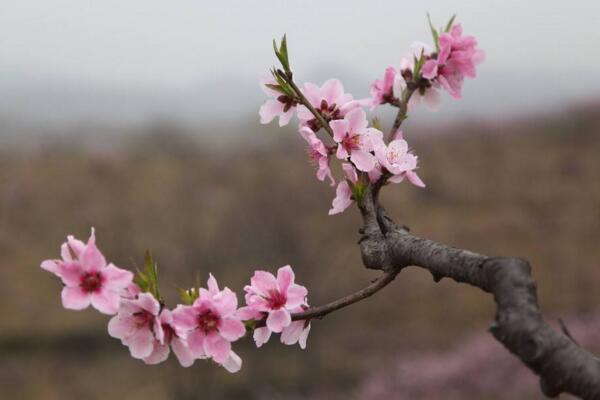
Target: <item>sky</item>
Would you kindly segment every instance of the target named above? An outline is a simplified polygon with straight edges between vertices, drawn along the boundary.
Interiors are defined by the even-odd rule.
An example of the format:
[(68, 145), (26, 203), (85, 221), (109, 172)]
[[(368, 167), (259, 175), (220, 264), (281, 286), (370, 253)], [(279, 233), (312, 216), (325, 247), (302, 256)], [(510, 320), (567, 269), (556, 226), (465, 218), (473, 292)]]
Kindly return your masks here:
[(0, 0), (0, 115), (16, 115), (44, 119), (144, 119), (158, 116), (200, 122), (206, 118), (246, 118), (257, 110), (263, 100), (257, 82), (275, 62), (271, 46), (271, 40), (287, 32), (292, 66), (299, 81), (310, 80), (318, 83), (337, 76), (356, 97), (367, 97), (370, 83), (389, 65), (397, 65), (413, 41), (431, 41), (426, 18), (427, 11), (437, 25), (443, 25), (454, 12), (466, 33), (475, 35), (488, 57), (480, 68), (478, 78), (465, 84), (464, 99), (458, 102), (446, 97), (441, 111), (430, 118), (500, 118), (505, 115), (562, 107), (566, 103), (598, 98), (600, 93), (600, 2), (579, 0), (563, 1), (554, 0), (358, 1), (298, 1), (101, 0)]

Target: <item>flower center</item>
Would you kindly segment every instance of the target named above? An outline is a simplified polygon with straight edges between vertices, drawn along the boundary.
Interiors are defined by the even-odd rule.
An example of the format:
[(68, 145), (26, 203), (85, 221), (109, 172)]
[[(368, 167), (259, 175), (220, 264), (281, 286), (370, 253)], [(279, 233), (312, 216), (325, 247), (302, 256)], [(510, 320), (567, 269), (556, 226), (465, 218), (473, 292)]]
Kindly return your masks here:
[(146, 326), (152, 326), (152, 324), (154, 317), (152, 314), (144, 310), (141, 311), (133, 313), (133, 316), (135, 320), (135, 323), (138, 329), (142, 328)]
[(81, 276), (81, 280), (80, 287), (86, 292), (90, 293), (99, 291), (102, 285), (102, 278), (99, 272), (93, 273), (87, 273)]
[(200, 329), (205, 333), (209, 333), (217, 330), (220, 323), (220, 317), (212, 312), (213, 311), (209, 310), (199, 315), (197, 320), (199, 329)]
[(342, 116), (340, 116), (340, 111), (337, 107), (337, 103), (332, 103), (330, 106), (328, 103), (324, 98), (319, 105), (321, 106), (316, 109), (318, 110), (323, 117), (327, 120), (333, 120), (338, 119)]
[(273, 309), (280, 309), (286, 304), (287, 300), (286, 296), (282, 294), (279, 290), (273, 289), (269, 291), (269, 295), (267, 299), (270, 308)]
[(349, 153), (350, 153), (354, 150), (360, 150), (361, 146), (361, 139), (360, 135), (348, 132), (342, 141), (342, 145), (345, 150)]

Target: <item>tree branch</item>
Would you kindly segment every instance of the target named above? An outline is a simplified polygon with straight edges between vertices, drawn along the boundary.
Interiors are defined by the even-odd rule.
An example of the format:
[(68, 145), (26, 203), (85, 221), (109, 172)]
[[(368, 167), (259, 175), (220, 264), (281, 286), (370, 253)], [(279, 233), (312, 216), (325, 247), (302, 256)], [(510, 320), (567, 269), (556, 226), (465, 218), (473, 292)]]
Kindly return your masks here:
[(394, 121), (393, 125), (388, 134), (388, 142), (392, 140), (393, 137), (400, 127), (403, 121), (407, 118), (408, 106), (409, 101), (416, 89), (416, 85), (410, 85), (410, 83), (402, 93), (402, 97), (397, 105), (399, 109)]
[(490, 257), (465, 250), (454, 248), (409, 234), (407, 230), (396, 225), (385, 213), (378, 200), (377, 190), (368, 190), (359, 206), (363, 217), (364, 227), (360, 243), (363, 262), (367, 268), (396, 271), (410, 265), (420, 267), (429, 271), (436, 282), (445, 277), (477, 287), (493, 295), (497, 306), (496, 316), (490, 330), (496, 339), (540, 377), (541, 390), (549, 397), (555, 397), (564, 391), (585, 399), (600, 399), (600, 360), (580, 347), (566, 335), (553, 329), (544, 320), (537, 302), (536, 285), (532, 278), (530, 264), (525, 260), (509, 257)]

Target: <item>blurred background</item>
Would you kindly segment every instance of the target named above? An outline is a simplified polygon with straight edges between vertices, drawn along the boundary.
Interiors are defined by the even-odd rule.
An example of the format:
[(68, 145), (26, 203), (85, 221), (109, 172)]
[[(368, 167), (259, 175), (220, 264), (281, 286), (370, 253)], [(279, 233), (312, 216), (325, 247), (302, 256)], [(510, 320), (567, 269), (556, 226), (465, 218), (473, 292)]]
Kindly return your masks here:
[[(522, 256), (532, 261), (541, 305), (550, 322), (562, 319), (576, 340), (589, 349), (600, 351), (599, 247), (600, 231), (600, 30), (600, 3), (589, 1), (333, 1), (164, 1), (0, 0), (0, 386), (3, 398), (18, 399), (542, 399), (535, 377), (486, 333), (495, 310), (492, 298), (475, 289), (444, 280), (436, 285), (427, 272), (406, 268), (391, 286), (370, 299), (314, 323), (306, 351), (272, 342), (257, 351), (248, 338), (235, 346), (245, 363), (241, 372), (231, 375), (204, 361), (184, 370), (173, 361), (151, 367), (129, 357), (127, 349), (106, 334), (107, 318), (94, 311), (72, 312), (60, 307), (60, 282), (38, 268), (41, 260), (55, 257), (67, 233), (84, 239), (95, 225), (100, 247), (111, 261), (126, 269), (141, 263), (144, 249), (151, 249), (159, 263), (162, 289), (171, 305), (177, 303), (176, 291), (213, 271), (222, 284), (240, 291), (254, 269), (274, 269), (289, 263), (296, 269), (298, 281), (309, 287), (311, 304), (322, 304), (363, 287), (377, 273), (363, 269), (356, 244), (360, 219), (354, 208), (336, 217), (326, 216), (334, 190), (316, 181), (295, 128), (259, 125), (257, 111), (264, 99), (257, 82), (275, 62), (270, 40), (287, 32), (292, 64), (298, 80), (318, 82), (337, 76), (357, 98), (367, 97), (370, 83), (389, 65), (397, 65), (414, 40), (430, 42), (426, 13), (440, 26), (455, 12), (467, 33), (475, 35), (488, 56), (476, 80), (466, 82), (462, 102), (445, 96), (440, 112), (415, 111), (405, 125), (405, 136), (420, 159), (420, 174), (429, 187), (423, 190), (404, 184), (386, 189), (383, 199), (391, 214), (419, 235), (487, 254)], [(376, 110), (389, 128), (391, 112)]]

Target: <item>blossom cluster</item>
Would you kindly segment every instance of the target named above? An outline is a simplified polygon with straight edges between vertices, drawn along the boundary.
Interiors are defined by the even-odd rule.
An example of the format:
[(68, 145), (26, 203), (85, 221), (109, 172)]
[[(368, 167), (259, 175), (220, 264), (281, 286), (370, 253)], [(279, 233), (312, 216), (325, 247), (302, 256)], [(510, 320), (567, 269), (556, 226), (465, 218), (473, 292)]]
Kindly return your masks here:
[[(287, 45), (284, 37), (280, 51), (275, 46), (275, 51), (285, 71), (274, 69), (271, 77), (261, 79), (261, 87), (270, 98), (259, 109), (261, 123), (267, 124), (278, 117), (280, 126), (287, 125), (295, 114), (299, 121), (298, 130), (302, 138), (307, 142), (309, 158), (315, 165), (317, 179), (335, 186), (336, 182), (331, 167), (331, 159), (336, 158), (340, 161), (343, 177), (339, 180), (329, 215), (341, 213), (359, 198), (365, 186), (372, 183), (399, 183), (406, 179), (415, 186), (424, 187), (424, 183), (417, 174), (418, 158), (410, 149), (400, 130), (393, 131), (387, 139), (377, 124), (369, 125), (365, 108), (375, 109), (379, 105), (388, 104), (400, 108), (400, 117), (405, 118), (406, 109), (413, 108), (421, 103), (431, 109), (437, 109), (440, 101), (440, 89), (446, 90), (453, 98), (460, 98), (464, 77), (474, 78), (476, 74), (476, 66), (484, 59), (484, 54), (477, 46), (477, 41), (471, 36), (463, 36), (461, 24), (454, 24), (453, 17), (441, 34), (432, 27), (435, 48), (419, 42), (415, 43), (407, 56), (401, 58), (399, 68), (392, 66), (386, 68), (383, 78), (375, 80), (372, 85), (369, 98), (355, 99), (352, 94), (345, 92), (343, 85), (338, 79), (329, 79), (321, 86), (311, 83), (306, 83), (300, 87), (290, 84), (292, 77), (287, 56)], [(322, 128), (330, 135), (322, 140), (317, 134)]]
[[(258, 348), (269, 340), (272, 333), (279, 333), (283, 344), (292, 345), (298, 343), (304, 350), (310, 326), (310, 320), (292, 321), (292, 314), (308, 309), (306, 288), (295, 283), (295, 274), (289, 265), (279, 268), (276, 276), (266, 271), (255, 271), (249, 285), (244, 288), (246, 305), (239, 308), (237, 294), (227, 287), (220, 289), (215, 277), (210, 273), (206, 288), (194, 288), (182, 292), (186, 301), (172, 309), (166, 307), (158, 292), (156, 278), (150, 278), (142, 272), (137, 273), (143, 280), (135, 279), (132, 272), (119, 268), (107, 261), (96, 245), (94, 228), (86, 244), (70, 235), (61, 247), (61, 258), (43, 261), (40, 267), (59, 277), (64, 285), (62, 292), (62, 304), (66, 309), (83, 310), (91, 306), (103, 314), (113, 315), (108, 324), (108, 333), (128, 347), (132, 357), (143, 361), (148, 364), (157, 364), (166, 360), (172, 350), (181, 365), (185, 367), (191, 366), (197, 359), (209, 359), (224, 367), (228, 372), (236, 372), (241, 368), (242, 360), (232, 349), (232, 343), (244, 337), (247, 331), (254, 329), (254, 339)], [(145, 285), (148, 279), (154, 280), (153, 285)]]

